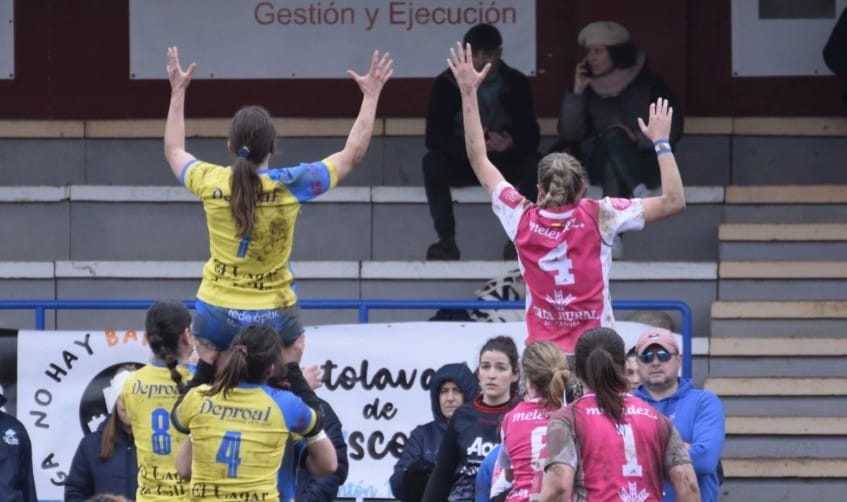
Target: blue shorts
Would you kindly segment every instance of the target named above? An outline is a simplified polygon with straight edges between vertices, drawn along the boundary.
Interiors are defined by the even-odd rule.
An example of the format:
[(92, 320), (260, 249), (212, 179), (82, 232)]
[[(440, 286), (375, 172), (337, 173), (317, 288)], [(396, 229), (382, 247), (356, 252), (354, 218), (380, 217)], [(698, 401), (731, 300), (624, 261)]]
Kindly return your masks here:
[(264, 310), (247, 310), (233, 309), (211, 305), (196, 298), (195, 307), (195, 314), (192, 326), (192, 332), (198, 339), (212, 345), (219, 351), (227, 350), (235, 336), (244, 328), (251, 325), (259, 325), (271, 327), (278, 333), (282, 344), (287, 346), (294, 342), (305, 331), (299, 319), (299, 309), (297, 305), (285, 308)]

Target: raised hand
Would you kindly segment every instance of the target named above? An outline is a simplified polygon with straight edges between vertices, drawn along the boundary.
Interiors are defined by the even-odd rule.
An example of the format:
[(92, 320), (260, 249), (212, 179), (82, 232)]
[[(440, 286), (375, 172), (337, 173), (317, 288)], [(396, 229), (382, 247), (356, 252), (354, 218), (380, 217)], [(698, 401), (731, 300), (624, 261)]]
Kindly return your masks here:
[(372, 56), (369, 70), (367, 74), (360, 76), (352, 70), (347, 70), (347, 74), (355, 81), (364, 95), (369, 96), (378, 96), (384, 85), (389, 79), (393, 72), (393, 61), (387, 51), (380, 59), (379, 51), (374, 51)]
[(668, 99), (658, 98), (656, 102), (650, 104), (648, 122), (646, 125), (640, 116), (637, 120), (642, 133), (649, 139), (654, 142), (661, 139), (666, 140), (669, 138), (672, 120), (673, 110), (669, 105)]
[(177, 47), (168, 47), (168, 61), (166, 67), (172, 90), (185, 90), (188, 86), (191, 80), (193, 74), (196, 68), (196, 63), (191, 63), (188, 68), (184, 72), (180, 64)]
[(448, 65), (456, 80), (461, 91), (475, 91), (479, 85), (486, 77), (492, 65), (488, 62), (481, 71), (477, 72), (473, 65), (472, 54), (472, 48), (468, 42), (463, 50), (461, 43), (457, 42), (456, 47), (450, 49), (450, 56), (447, 61)]

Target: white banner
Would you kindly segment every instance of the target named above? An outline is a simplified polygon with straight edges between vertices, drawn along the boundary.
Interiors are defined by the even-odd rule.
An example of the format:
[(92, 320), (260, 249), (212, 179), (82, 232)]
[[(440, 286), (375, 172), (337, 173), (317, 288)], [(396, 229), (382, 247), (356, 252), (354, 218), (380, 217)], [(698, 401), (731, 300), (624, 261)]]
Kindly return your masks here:
[(109, 388), (111, 379), (119, 367), (128, 364), (138, 366), (149, 361), (151, 352), (143, 342), (143, 332), (69, 332), (19, 331), (18, 336), (17, 417), (23, 423), (31, 437), (35, 479), (39, 500), (63, 500), (63, 482), (70, 468), (73, 457), (80, 440), (87, 432), (95, 430), (107, 415), (104, 393)]
[(0, 79), (14, 79), (15, 70), (14, 31), (15, 33), (14, 14), (14, 0), (0, 0)]
[(445, 69), (448, 50), (473, 25), (484, 22), (497, 26), (503, 37), (504, 61), (528, 75), (534, 75), (536, 67), (536, 0), (435, 0), (417, 1), (369, 0), (298, 0), (276, 1), (244, 0), (130, 0), (130, 77), (140, 79), (165, 79), (166, 47), (174, 45), (180, 49), (181, 60), (186, 64), (197, 61), (196, 79), (253, 79), (346, 78), (345, 69), (365, 73), (372, 50), (389, 51), (395, 59), (395, 78), (423, 77), (432, 78)]
[[(511, 336), (522, 350), (526, 334), (524, 323), (422, 323), (334, 325), (307, 328), (305, 364), (317, 364), (323, 368), (325, 384), (317, 393), (330, 404), (340, 418), (348, 447), (349, 473), (347, 481), (339, 490), (339, 497), (392, 498), (388, 481), (408, 435), (415, 426), (433, 420), (428, 383), (435, 370), (446, 363), (463, 362), (475, 369), (481, 347), (488, 338), (502, 334)], [(37, 490), (41, 500), (62, 500), (63, 482), (80, 439), (88, 432), (94, 430), (106, 414), (104, 395), (115, 372), (121, 365), (146, 363), (150, 357), (149, 349), (143, 342), (143, 332), (55, 332), (21, 331), (18, 335), (17, 415), (31, 435)], [(619, 322), (617, 328), (629, 348), (648, 326), (639, 323)]]
[(847, 7), (847, 0), (819, 0), (804, 2), (788, 2), (777, 0), (732, 0), (731, 7), (732, 41), (732, 76), (743, 77), (832, 75), (823, 60), (822, 51), (842, 10)]

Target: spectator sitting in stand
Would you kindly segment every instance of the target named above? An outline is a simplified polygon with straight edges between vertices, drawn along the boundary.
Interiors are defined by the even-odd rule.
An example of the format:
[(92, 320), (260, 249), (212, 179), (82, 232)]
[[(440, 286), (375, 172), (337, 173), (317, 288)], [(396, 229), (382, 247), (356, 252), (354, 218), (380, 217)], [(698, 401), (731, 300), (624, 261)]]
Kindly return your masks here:
[[(464, 36), (464, 43), (473, 46), (473, 64), (479, 71), (487, 64), (491, 64), (491, 70), (477, 90), (488, 158), (511, 184), (515, 184), (528, 200), (537, 200), (536, 164), (538, 160), (539, 127), (534, 113), (531, 90), (527, 76), (502, 62), (502, 38), (497, 28), (488, 24), (480, 24), (471, 28)], [(437, 77), (433, 87), (426, 119), (426, 146), (428, 151), (423, 160), (423, 171), (427, 200), (439, 240), (427, 249), (426, 260), (460, 260), (460, 252), (456, 243), (455, 222), (450, 187), (475, 185), (477, 181), (465, 151), (463, 118), (459, 86), (448, 68)], [(504, 259), (515, 259), (514, 248), (509, 241), (504, 249)]]
[(643, 198), (659, 185), (660, 173), (653, 142), (639, 130), (637, 119), (649, 105), (661, 97), (667, 99), (674, 110), (669, 139), (672, 148), (683, 134), (683, 113), (671, 91), (662, 78), (647, 67), (645, 54), (631, 42), (628, 30), (617, 22), (599, 21), (586, 25), (578, 34), (578, 42), (588, 52), (576, 67), (573, 89), (565, 95), (561, 108), (558, 126), (560, 143), (578, 145), (574, 152), (582, 159), (592, 183), (602, 185), (604, 197)]

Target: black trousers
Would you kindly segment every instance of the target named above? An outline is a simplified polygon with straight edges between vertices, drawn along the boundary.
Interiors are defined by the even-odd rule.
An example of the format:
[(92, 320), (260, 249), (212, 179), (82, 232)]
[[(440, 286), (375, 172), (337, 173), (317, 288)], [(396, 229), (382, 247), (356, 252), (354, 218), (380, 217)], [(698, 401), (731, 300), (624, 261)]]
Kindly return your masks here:
[(651, 151), (641, 151), (626, 133), (616, 128), (612, 128), (590, 141), (590, 152), (584, 152), (584, 157), (588, 159), (586, 167), (592, 184), (600, 184), (603, 188), (603, 196), (631, 198), (633, 190), (637, 185), (643, 183), (649, 188), (655, 188), (660, 182), (658, 162), (655, 153)]
[[(465, 154), (449, 154), (430, 150), (423, 158), (423, 172), (426, 194), (431, 216), (439, 239), (455, 238), (455, 221), (453, 211), (453, 203), (450, 188), (475, 185), (479, 183)], [(518, 155), (511, 153), (489, 153), (489, 158), (507, 180), (517, 188), (520, 193), (533, 202), (537, 201), (537, 165), (539, 158), (538, 154)]]

